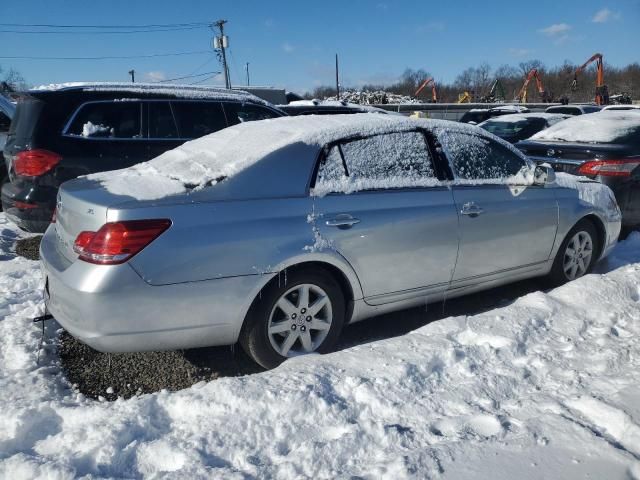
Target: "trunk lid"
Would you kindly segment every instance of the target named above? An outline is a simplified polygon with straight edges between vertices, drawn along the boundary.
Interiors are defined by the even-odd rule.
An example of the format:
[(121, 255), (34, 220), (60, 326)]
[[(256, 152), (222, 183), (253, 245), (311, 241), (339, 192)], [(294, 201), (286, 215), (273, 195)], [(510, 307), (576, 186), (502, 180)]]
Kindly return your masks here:
[(553, 167), (555, 171), (572, 174), (576, 174), (581, 165), (588, 161), (600, 159), (616, 159), (623, 158), (629, 155), (627, 148), (623, 145), (611, 144), (592, 144), (561, 142), (542, 142), (524, 141), (519, 143), (515, 146), (532, 160), (539, 164), (547, 162)]
[(97, 182), (81, 178), (64, 183), (59, 190), (57, 198), (56, 211), (56, 222), (54, 226), (58, 243), (58, 248), (61, 254), (70, 261), (74, 261), (78, 255), (72, 250), (75, 240), (81, 231), (96, 231), (107, 222), (107, 210), (112, 206), (123, 201), (122, 197), (114, 195), (102, 188)]

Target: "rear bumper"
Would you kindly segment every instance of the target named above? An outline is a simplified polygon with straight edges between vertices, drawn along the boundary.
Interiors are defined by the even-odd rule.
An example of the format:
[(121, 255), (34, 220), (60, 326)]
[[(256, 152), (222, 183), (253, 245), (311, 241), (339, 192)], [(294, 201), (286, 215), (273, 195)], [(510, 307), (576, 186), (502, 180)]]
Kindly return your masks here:
[[(36, 188), (23, 189), (11, 183), (5, 183), (2, 187), (0, 197), (3, 210), (11, 221), (21, 228), (27, 231), (37, 233), (43, 233), (47, 228), (50, 223), (55, 207), (55, 192), (51, 195), (46, 194), (42, 195), (34, 194)], [(20, 202), (33, 206), (30, 208), (22, 208), (18, 206), (16, 202)], [(39, 198), (35, 202), (34, 198)]]
[(258, 276), (236, 277), (196, 282), (157, 286), (149, 285), (128, 265), (99, 266), (80, 261), (71, 262), (58, 252), (54, 226), (50, 226), (42, 240), (40, 250), (41, 263), (46, 282), (46, 301), (49, 312), (72, 335), (95, 349), (105, 352), (130, 352), (180, 349), (219, 345), (228, 345), (236, 343), (245, 314), (259, 280)]

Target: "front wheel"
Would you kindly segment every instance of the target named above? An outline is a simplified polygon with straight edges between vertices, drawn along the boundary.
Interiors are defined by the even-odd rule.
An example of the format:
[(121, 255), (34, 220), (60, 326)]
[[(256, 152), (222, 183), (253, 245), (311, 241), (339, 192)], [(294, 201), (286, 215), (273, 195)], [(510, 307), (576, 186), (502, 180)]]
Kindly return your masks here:
[(338, 283), (328, 274), (323, 271), (301, 271), (288, 274), (286, 284), (280, 285), (276, 282), (266, 287), (252, 307), (240, 336), (240, 342), (243, 348), (257, 363), (266, 368), (274, 368), (287, 358), (314, 352), (326, 353), (335, 345), (343, 326), (345, 315), (345, 303), (344, 296)]
[(551, 280), (558, 285), (574, 280), (583, 276), (591, 271), (596, 261), (599, 250), (597, 233), (593, 223), (588, 220), (580, 220), (571, 230), (565, 238), (556, 256), (550, 275)]

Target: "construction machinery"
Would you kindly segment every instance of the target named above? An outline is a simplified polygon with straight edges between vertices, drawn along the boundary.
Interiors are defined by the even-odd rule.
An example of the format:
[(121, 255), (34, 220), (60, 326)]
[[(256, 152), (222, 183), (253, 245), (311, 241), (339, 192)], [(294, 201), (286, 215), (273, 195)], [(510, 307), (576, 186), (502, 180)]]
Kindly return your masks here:
[(485, 96), (481, 97), (480, 101), (483, 103), (495, 103), (504, 102), (506, 98), (505, 93), (504, 87), (499, 79), (496, 78), (493, 83), (488, 94)]
[(574, 92), (577, 88), (578, 75), (584, 71), (591, 63), (596, 62), (596, 79), (595, 102), (598, 105), (605, 105), (609, 104), (609, 98), (608, 87), (604, 83), (604, 76), (603, 55), (599, 53), (595, 53), (582, 65), (575, 70), (573, 81), (571, 83), (571, 88)]
[(424, 89), (430, 85), (431, 85), (432, 97), (432, 103), (437, 103), (438, 100), (437, 95), (437, 91), (435, 82), (433, 78), (434, 77), (429, 77), (420, 85), (414, 94), (415, 97), (419, 97), (418, 96), (422, 91)]
[(542, 102), (547, 103), (551, 102), (552, 99), (550, 94), (546, 91), (542, 82), (541, 76), (536, 68), (532, 68), (528, 73), (526, 77), (522, 87), (516, 97), (515, 101), (522, 103), (527, 103), (527, 89), (529, 84), (532, 79), (535, 79), (536, 84), (536, 88)]
[(463, 93), (459, 94), (458, 95), (458, 99), (457, 103), (459, 104), (466, 103), (471, 103), (472, 99), (472, 95), (473, 94), (468, 91), (464, 91)]

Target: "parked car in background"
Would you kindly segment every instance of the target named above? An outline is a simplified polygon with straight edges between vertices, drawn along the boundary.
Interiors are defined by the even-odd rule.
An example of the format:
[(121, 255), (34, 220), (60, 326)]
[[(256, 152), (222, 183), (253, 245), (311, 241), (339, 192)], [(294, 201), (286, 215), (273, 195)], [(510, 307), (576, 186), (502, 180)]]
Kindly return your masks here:
[(494, 117), (479, 124), (478, 126), (503, 139), (511, 143), (515, 143), (528, 138), (534, 134), (549, 127), (558, 122), (570, 117), (570, 115), (564, 114), (540, 113), (533, 113), (511, 114)]
[(382, 109), (370, 106), (362, 105), (339, 101), (303, 100), (290, 102), (288, 105), (280, 105), (277, 107), (291, 116), (308, 115), (322, 115), (345, 114), (368, 113), (393, 114), (395, 112), (390, 112)]
[(269, 369), (291, 356), (331, 350), (345, 324), (379, 314), (477, 291), (524, 278), (547, 275), (559, 283), (581, 277), (616, 244), (621, 218), (610, 190), (595, 182), (591, 183), (608, 198), (604, 207), (581, 200), (580, 190), (559, 187), (551, 167), (537, 167), (514, 147), (479, 128), (446, 121), (417, 120), (387, 115), (364, 114), (281, 118), (234, 126), (169, 151), (145, 164), (65, 182), (59, 191), (57, 221), (49, 227), (40, 245), (48, 310), (68, 332), (98, 350), (112, 352), (186, 348), (239, 343), (260, 364)]
[(11, 120), (13, 118), (15, 110), (15, 105), (7, 98), (0, 94), (0, 188), (7, 180), (7, 171), (6, 166), (2, 159), (3, 152), (10, 126)]
[(478, 124), (490, 118), (515, 113), (526, 113), (530, 111), (528, 108), (520, 105), (512, 105), (510, 104), (486, 109), (474, 108), (464, 113), (459, 122), (463, 123)]
[(598, 112), (603, 108), (596, 105), (557, 105), (555, 106), (546, 107), (545, 112), (550, 113), (566, 114), (574, 116)]
[(640, 113), (640, 105), (638, 104), (620, 104), (618, 105), (608, 105), (602, 108), (602, 111), (608, 111), (612, 110), (619, 111), (632, 111), (636, 112), (636, 111)]
[(593, 115), (586, 115), (573, 117), (542, 131), (525, 141), (519, 142), (516, 146), (537, 163), (550, 163), (556, 171), (593, 178), (609, 186), (613, 191), (623, 213), (622, 221), (625, 227), (635, 227), (640, 225), (640, 115), (634, 112), (624, 111), (606, 111)]
[(286, 114), (266, 102), (245, 92), (202, 87), (167, 85), (78, 83), (51, 86), (29, 91), (19, 103), (7, 140), (4, 154), (10, 182), (3, 186), (1, 200), (7, 216), (23, 229), (33, 232), (43, 232), (49, 223), (55, 207), (57, 189), (63, 181), (91, 173), (124, 168), (153, 158), (190, 140), (242, 122), (282, 116)]

